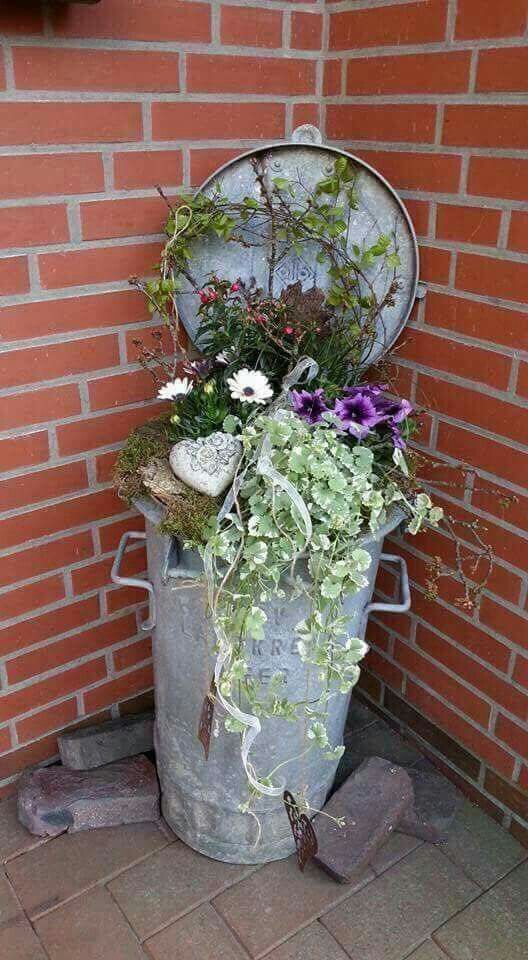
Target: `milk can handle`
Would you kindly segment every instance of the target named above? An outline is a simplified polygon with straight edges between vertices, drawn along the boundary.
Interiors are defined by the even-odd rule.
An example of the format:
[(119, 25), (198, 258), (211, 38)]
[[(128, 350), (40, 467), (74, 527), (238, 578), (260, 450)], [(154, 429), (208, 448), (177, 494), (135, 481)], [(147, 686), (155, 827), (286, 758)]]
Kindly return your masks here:
[(409, 611), (411, 604), (411, 598), (408, 574), (406, 562), (401, 556), (382, 553), (380, 557), (381, 561), (397, 563), (400, 567), (400, 602), (396, 603), (391, 603), (375, 602), (367, 605), (364, 612), (366, 617), (373, 612), (391, 612), (396, 613)]
[(126, 531), (121, 537), (110, 575), (112, 582), (124, 586), (130, 586), (147, 590), (149, 594), (149, 616), (141, 625), (141, 631), (151, 631), (154, 627), (156, 622), (155, 599), (154, 590), (152, 585), (149, 581), (137, 578), (126, 577), (119, 575), (119, 570), (123, 556), (127, 546), (129, 539), (140, 540), (145, 540), (146, 536), (145, 532)]

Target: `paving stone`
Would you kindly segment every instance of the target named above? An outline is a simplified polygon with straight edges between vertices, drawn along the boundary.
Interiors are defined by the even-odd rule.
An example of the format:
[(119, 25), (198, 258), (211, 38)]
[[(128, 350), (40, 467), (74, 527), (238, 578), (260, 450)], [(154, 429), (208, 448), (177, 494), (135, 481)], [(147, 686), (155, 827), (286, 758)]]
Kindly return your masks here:
[(402, 833), (407, 834), (432, 843), (437, 843), (446, 839), (448, 830), (463, 802), (463, 795), (448, 779), (438, 774), (408, 767), (407, 772), (412, 782), (414, 797), (414, 802), (410, 811), (405, 814), (398, 825), (398, 830)]
[(70, 833), (88, 829), (116, 826), (123, 824), (158, 820), (160, 816), (159, 801), (159, 786), (154, 765), (144, 755), (113, 763), (95, 770), (82, 772), (68, 769), (58, 765), (29, 771), (21, 777), (18, 793), (18, 813), (20, 821), (32, 834), (56, 836), (66, 830)]
[(5, 874), (0, 874), (0, 930), (5, 925), (11, 923), (18, 917), (22, 916), (22, 911), (18, 902), (6, 877)]
[(398, 864), (322, 918), (324, 924), (353, 960), (402, 960), (441, 924), (456, 913), (480, 893), (479, 888), (465, 876), (463, 872), (434, 846), (424, 844)]
[(435, 932), (434, 938), (453, 960), (526, 960), (528, 931), (528, 861), (516, 868), (490, 890)]
[(17, 797), (13, 796), (0, 803), (0, 862), (3, 862), (45, 841), (32, 835), (18, 822), (17, 807)]
[(109, 884), (109, 889), (141, 940), (152, 934), (163, 926), (216, 895), (252, 872), (252, 867), (225, 863), (202, 856), (181, 842), (177, 841), (123, 873)]
[(336, 776), (335, 786), (340, 786), (363, 761), (373, 756), (381, 757), (395, 764), (406, 766), (411, 766), (421, 758), (421, 754), (415, 748), (387, 726), (382, 720), (368, 726), (359, 732), (352, 731), (344, 736), (345, 752), (340, 762)]
[(423, 842), (415, 837), (413, 837), (394, 832), (387, 841), (378, 851), (370, 862), (370, 866), (377, 875), (381, 874), (401, 860), (419, 846)]
[(14, 894), (5, 874), (0, 874), (0, 957), (4, 960), (46, 960), (44, 951), (30, 925), (25, 917), (18, 901)]
[(75, 770), (87, 770), (111, 763), (117, 760), (141, 754), (153, 750), (153, 736), (154, 714), (150, 712), (123, 717), (100, 724), (71, 732), (58, 737), (59, 751), (62, 763), (65, 767)]
[(322, 925), (317, 921), (300, 931), (289, 940), (267, 955), (266, 960), (347, 960), (347, 956), (334, 939)]
[[(413, 788), (405, 769), (377, 756), (363, 762), (324, 806), (323, 810), (328, 816), (316, 816), (314, 823), (319, 850), (313, 860), (340, 883), (349, 883), (368, 865), (377, 852), (388, 839), (413, 801)], [(342, 822), (341, 826), (332, 818), (339, 818)]]
[(145, 960), (144, 953), (118, 908), (105, 888), (97, 887), (63, 906), (45, 915), (34, 926), (51, 960)]
[(428, 940), (423, 944), (406, 959), (409, 960), (447, 960), (445, 953), (439, 949), (437, 945), (432, 940)]
[(102, 880), (111, 877), (131, 864), (166, 845), (168, 841), (155, 824), (137, 824), (91, 832), (83, 832), (72, 835), (64, 834), (50, 842), (40, 846), (9, 862), (6, 866), (6, 871), (23, 906), (30, 917), (34, 917)]
[(507, 873), (517, 864), (528, 856), (528, 852), (520, 843), (479, 808), (465, 801), (459, 811), (448, 833), (447, 843), (442, 844), (442, 851), (482, 887), (486, 889)]
[(337, 884), (313, 863), (307, 865), (303, 873), (299, 872), (296, 855), (287, 859), (268, 864), (217, 897), (213, 905), (223, 917), (253, 958), (258, 958), (293, 935), (298, 929), (314, 920), (333, 905), (351, 896), (353, 892), (373, 879), (374, 873), (368, 867), (352, 886), (344, 886)]
[(205, 904), (159, 933), (147, 942), (147, 947), (154, 960), (247, 960), (247, 955), (224, 922), (210, 904)]
[(44, 950), (30, 924), (25, 918), (19, 917), (17, 921), (4, 927), (0, 926), (0, 957), (4, 960), (48, 960)]

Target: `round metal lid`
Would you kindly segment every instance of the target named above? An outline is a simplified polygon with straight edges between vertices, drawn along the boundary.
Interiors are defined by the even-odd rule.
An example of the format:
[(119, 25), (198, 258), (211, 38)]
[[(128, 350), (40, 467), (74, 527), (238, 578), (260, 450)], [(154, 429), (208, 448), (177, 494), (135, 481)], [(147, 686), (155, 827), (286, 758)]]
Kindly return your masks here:
[[(418, 281), (418, 249), (412, 221), (400, 198), (387, 181), (372, 167), (356, 156), (323, 144), (320, 130), (310, 125), (303, 125), (294, 132), (292, 142), (271, 144), (244, 154), (221, 167), (203, 183), (199, 190), (211, 196), (219, 186), (224, 195), (234, 200), (247, 196), (260, 197), (251, 158), (263, 159), (268, 176), (302, 181), (303, 187), (309, 190), (331, 173), (336, 159), (343, 155), (353, 162), (358, 172), (356, 188), (359, 199), (358, 208), (351, 211), (347, 248), (372, 246), (380, 234), (392, 235), (400, 260), (397, 272), (399, 286), (391, 305), (384, 308), (377, 322), (377, 337), (364, 366), (374, 363), (390, 348), (401, 332), (408, 318), (416, 296)], [(264, 236), (262, 245), (243, 246), (233, 241), (227, 243), (216, 237), (202, 237), (192, 245), (192, 274), (199, 286), (203, 286), (213, 273), (224, 279), (249, 281), (253, 276), (260, 287), (267, 291), (269, 246)], [(316, 262), (317, 248), (304, 247), (302, 256), (293, 251), (282, 256), (275, 272), (273, 295), (278, 296), (283, 288), (300, 280), (304, 289), (316, 286), (327, 292), (331, 283), (326, 266)], [(192, 341), (199, 347), (197, 336), (199, 299), (189, 282), (185, 281), (177, 300), (181, 319)], [(382, 297), (389, 283), (389, 268), (376, 263), (365, 271), (378, 297)]]

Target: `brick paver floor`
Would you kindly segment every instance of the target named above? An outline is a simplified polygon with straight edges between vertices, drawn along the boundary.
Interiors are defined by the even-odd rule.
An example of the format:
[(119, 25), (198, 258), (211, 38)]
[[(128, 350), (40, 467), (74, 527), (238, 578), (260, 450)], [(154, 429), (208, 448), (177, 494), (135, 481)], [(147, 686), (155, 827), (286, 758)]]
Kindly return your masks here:
[[(0, 960), (258, 960), (405, 960), (525, 960), (528, 955), (528, 851), (477, 808), (464, 800), (444, 844), (433, 846), (396, 833), (352, 886), (341, 886), (311, 864), (301, 876), (292, 858), (257, 868), (222, 864), (202, 857), (181, 843), (163, 823), (134, 825), (59, 837), (45, 842), (29, 835), (17, 822), (15, 800), (0, 802)], [(389, 730), (384, 744), (378, 720), (371, 719), (369, 733), (356, 736), (355, 748), (363, 738), (366, 748), (410, 764), (421, 760)]]

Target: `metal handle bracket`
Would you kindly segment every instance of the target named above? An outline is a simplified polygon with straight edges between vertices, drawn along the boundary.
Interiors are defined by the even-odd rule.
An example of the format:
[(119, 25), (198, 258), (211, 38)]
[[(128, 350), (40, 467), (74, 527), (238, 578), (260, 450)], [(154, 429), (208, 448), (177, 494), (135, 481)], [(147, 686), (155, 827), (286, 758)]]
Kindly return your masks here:
[(128, 531), (121, 537), (111, 571), (110, 575), (112, 582), (124, 586), (129, 586), (147, 590), (149, 594), (149, 616), (141, 625), (141, 630), (147, 632), (154, 628), (156, 621), (155, 598), (153, 586), (149, 581), (143, 579), (121, 576), (119, 570), (129, 540), (146, 540), (146, 532)]
[(373, 612), (383, 612), (402, 613), (408, 611), (411, 606), (411, 598), (409, 581), (406, 561), (401, 556), (382, 553), (380, 557), (380, 561), (393, 562), (399, 565), (400, 569), (400, 601), (396, 603), (375, 602), (367, 605), (364, 612), (366, 618)]

